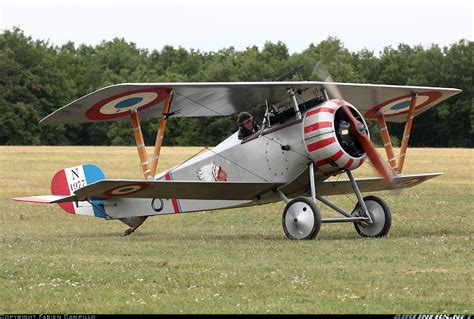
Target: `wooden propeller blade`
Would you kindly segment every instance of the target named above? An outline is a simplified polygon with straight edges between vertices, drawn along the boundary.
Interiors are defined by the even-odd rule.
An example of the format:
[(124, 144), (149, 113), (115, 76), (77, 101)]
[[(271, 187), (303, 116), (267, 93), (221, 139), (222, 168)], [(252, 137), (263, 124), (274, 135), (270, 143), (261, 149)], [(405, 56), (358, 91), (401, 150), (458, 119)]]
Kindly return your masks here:
[(341, 105), (351, 125), (351, 131), (354, 136), (361, 145), (363, 149), (366, 153), (374, 167), (387, 184), (392, 184), (393, 175), (390, 171), (380, 155), (378, 153), (369, 138), (364, 126), (362, 129), (363, 124), (357, 120), (350, 110), (348, 106), (342, 103)]
[(313, 69), (313, 74), (315, 74), (321, 81), (325, 82), (324, 86), (327, 92), (328, 93), (329, 93), (332, 98), (337, 99), (343, 99), (342, 95), (337, 86), (335, 85), (332, 77), (328, 71), (325, 67), (322, 62), (318, 62)]

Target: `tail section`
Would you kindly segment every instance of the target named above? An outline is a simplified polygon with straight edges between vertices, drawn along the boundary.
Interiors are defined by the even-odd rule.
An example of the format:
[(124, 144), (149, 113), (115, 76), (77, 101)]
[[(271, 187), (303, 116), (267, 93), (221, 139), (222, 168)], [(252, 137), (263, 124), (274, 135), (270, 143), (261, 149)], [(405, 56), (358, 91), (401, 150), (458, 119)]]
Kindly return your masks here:
[[(12, 198), (16, 201), (39, 203), (57, 203), (62, 209), (71, 214), (84, 215), (105, 218), (107, 217), (102, 200), (98, 199), (92, 199), (89, 201), (82, 201), (76, 202), (77, 198), (75, 192), (80, 189), (96, 182), (105, 179), (103, 171), (97, 166), (93, 164), (86, 164), (78, 166), (62, 169), (55, 174), (51, 182), (51, 191), (52, 195), (48, 195)], [(130, 235), (147, 219), (147, 215), (135, 217), (119, 218), (123, 223), (127, 224), (130, 228), (125, 232), (124, 236)]]
[[(103, 172), (98, 166), (91, 164), (86, 164), (74, 167), (66, 168), (57, 172), (54, 176), (51, 182), (51, 191), (53, 195), (60, 196), (66, 196), (73, 195), (77, 189), (106, 178)], [(59, 203), (60, 207), (67, 212), (72, 214), (85, 215), (105, 218), (105, 215), (102, 204), (103, 204), (102, 200), (92, 200), (90, 204), (88, 201), (74, 202), (65, 202)]]

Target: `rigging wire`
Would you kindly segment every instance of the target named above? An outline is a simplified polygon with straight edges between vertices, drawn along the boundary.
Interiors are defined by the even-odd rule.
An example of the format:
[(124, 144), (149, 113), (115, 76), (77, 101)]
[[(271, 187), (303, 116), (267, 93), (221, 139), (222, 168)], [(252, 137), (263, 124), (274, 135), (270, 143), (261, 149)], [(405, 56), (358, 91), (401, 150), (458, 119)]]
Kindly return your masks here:
[(221, 113), (206, 106), (198, 101), (195, 100), (176, 91), (175, 92), (176, 94), (181, 96), (186, 99), (192, 102), (197, 104), (202, 107), (220, 116), (227, 116)]
[(243, 169), (257, 177), (267, 182), (271, 182), (266, 179), (262, 177), (248, 169), (241, 165), (230, 160), (221, 154), (216, 152), (212, 149), (207, 147), (204, 147), (208, 150), (217, 155), (221, 157), (227, 161)]
[(192, 155), (184, 161), (176, 166), (171, 170), (173, 171), (180, 167), (187, 162), (201, 153), (206, 149), (206, 147), (202, 147), (200, 150), (193, 155)]

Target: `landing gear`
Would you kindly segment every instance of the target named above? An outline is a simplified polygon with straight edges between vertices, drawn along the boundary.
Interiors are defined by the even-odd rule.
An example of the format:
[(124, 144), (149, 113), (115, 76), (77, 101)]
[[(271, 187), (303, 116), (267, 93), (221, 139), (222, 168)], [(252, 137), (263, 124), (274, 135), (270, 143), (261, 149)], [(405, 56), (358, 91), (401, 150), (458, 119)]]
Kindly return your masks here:
[[(285, 234), (290, 240), (314, 239), (319, 232), (322, 223), (336, 223), (347, 222), (354, 223), (355, 228), (359, 235), (363, 237), (382, 237), (388, 234), (391, 226), (391, 213), (387, 204), (380, 198), (376, 196), (367, 196), (363, 198), (355, 179), (350, 171), (346, 172), (349, 178), (350, 183), (356, 196), (358, 201), (352, 213), (342, 209), (325, 198), (316, 194), (313, 163), (309, 163), (309, 169), (311, 198), (301, 197), (297, 197), (290, 201), (280, 189), (275, 191), (286, 205), (282, 218), (282, 223)], [(320, 212), (316, 204), (318, 201), (344, 216), (341, 218), (321, 218)]]
[[(389, 232), (391, 225), (391, 213), (389, 208), (387, 204), (380, 198), (376, 196), (367, 196), (363, 198), (365, 204), (372, 223), (368, 223), (364, 221), (354, 222), (355, 228), (359, 235), (363, 237), (381, 237), (385, 236)], [(365, 214), (360, 204), (358, 203), (352, 212), (352, 217), (361, 217), (365, 215)]]
[(315, 204), (309, 199), (302, 197), (297, 197), (287, 204), (283, 213), (282, 220), (283, 229), (287, 237), (292, 240), (310, 240), (314, 239), (320, 230), (321, 222), (321, 218), (319, 210)]

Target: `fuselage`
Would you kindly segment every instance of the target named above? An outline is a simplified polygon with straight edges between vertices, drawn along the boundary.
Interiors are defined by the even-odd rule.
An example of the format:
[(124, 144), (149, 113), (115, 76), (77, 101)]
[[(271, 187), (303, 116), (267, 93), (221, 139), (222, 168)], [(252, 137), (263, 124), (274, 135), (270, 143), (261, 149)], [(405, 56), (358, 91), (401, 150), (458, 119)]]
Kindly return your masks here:
[[(307, 169), (308, 157), (303, 143), (301, 120), (295, 120), (280, 125), (267, 128), (243, 140), (239, 140), (237, 132), (227, 138), (217, 146), (174, 167), (155, 176), (156, 180), (210, 180), (220, 181), (218, 171), (223, 170), (227, 181), (273, 182), (287, 184), (291, 183)], [(176, 199), (171, 204), (171, 210), (192, 211), (218, 209), (249, 204), (254, 201), (242, 200), (183, 200)], [(256, 201), (259, 203), (266, 203), (279, 200), (277, 194), (267, 194)]]

